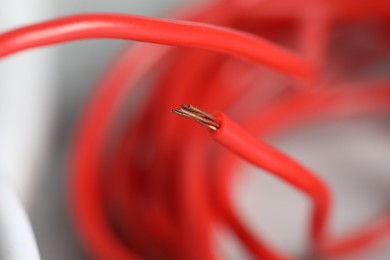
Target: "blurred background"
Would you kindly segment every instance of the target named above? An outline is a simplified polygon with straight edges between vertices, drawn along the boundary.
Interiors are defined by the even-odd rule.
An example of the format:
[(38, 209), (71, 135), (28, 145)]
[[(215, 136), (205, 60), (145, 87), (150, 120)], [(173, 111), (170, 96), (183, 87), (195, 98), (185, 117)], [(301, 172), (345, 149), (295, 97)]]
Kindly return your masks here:
[[(82, 103), (99, 80), (100, 75), (107, 67), (109, 63), (125, 42), (92, 40), (29, 51), (0, 61), (0, 168), (2, 173), (11, 180), (22, 200), (31, 219), (41, 253), (42, 259), (85, 259), (70, 226), (66, 202), (67, 152), (73, 129), (82, 107)], [(105, 0), (35, 0), (18, 0), (12, 1), (0, 0), (0, 30), (4, 31), (24, 25), (65, 15), (89, 12), (107, 12), (128, 13), (152, 16), (162, 16), (175, 6), (186, 3), (176, 0), (153, 1)]]
[[(12, 183), (26, 208), (32, 224), (43, 260), (87, 259), (71, 227), (66, 197), (67, 155), (73, 131), (84, 101), (114, 56), (125, 43), (120, 41), (93, 40), (30, 51), (0, 61), (0, 170)], [(388, 118), (379, 117), (370, 119), (312, 126), (292, 132), (274, 141), (275, 144), (309, 167), (316, 170), (331, 187), (334, 193), (335, 211), (331, 225), (338, 233), (365, 222), (387, 207), (390, 201), (390, 122)], [(246, 165), (234, 192), (235, 203), (250, 227), (263, 233), (272, 243), (291, 252), (299, 252), (305, 245), (304, 231), (308, 220), (309, 203), (304, 197), (266, 174), (258, 174), (258, 170)], [(64, 15), (89, 12), (118, 12), (163, 17), (174, 7), (190, 3), (190, 1), (168, 0), (160, 1), (142, 0), (0, 0), (0, 30), (4, 31), (15, 27)], [(226, 235), (221, 246), (227, 259), (246, 259), (250, 257)], [(370, 259), (389, 259), (390, 251), (383, 255)], [(290, 221), (284, 220), (287, 215)]]

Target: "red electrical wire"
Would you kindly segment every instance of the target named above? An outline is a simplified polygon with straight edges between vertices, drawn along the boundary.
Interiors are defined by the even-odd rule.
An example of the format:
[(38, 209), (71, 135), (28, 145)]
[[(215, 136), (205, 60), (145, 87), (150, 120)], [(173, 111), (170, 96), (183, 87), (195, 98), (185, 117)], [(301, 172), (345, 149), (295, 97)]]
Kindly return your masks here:
[(324, 183), (308, 170), (303, 167), (279, 151), (266, 144), (261, 142), (234, 123), (221, 113), (215, 114), (220, 123), (220, 127), (212, 133), (213, 138), (227, 148), (247, 161), (267, 171), (272, 173), (308, 195), (309, 197), (313, 198), (314, 204), (314, 208), (312, 228), (312, 239), (317, 243), (321, 243), (324, 238), (324, 231), (329, 213), (330, 203), (330, 195)]
[[(93, 97), (80, 123), (72, 153), (73, 173), (71, 185), (71, 202), (76, 225), (88, 250), (95, 258), (108, 259), (160, 258), (175, 259), (214, 259), (219, 257), (213, 248), (214, 223), (222, 223), (235, 234), (254, 257), (264, 259), (287, 259), (291, 258), (248, 229), (236, 213), (229, 199), (229, 191), (238, 157), (213, 147), (205, 134), (186, 123), (166, 114), (169, 109), (179, 103), (193, 103), (205, 109), (221, 109), (237, 114), (242, 128), (221, 113), (214, 115), (195, 113), (196, 119), (206, 126), (215, 121), (212, 136), (235, 154), (287, 182), (310, 197), (313, 203), (313, 216), (311, 220), (311, 238), (313, 254), (322, 255), (348, 255), (369, 248), (382, 238), (389, 235), (389, 219), (386, 215), (360, 230), (336, 239), (326, 227), (331, 211), (330, 193), (325, 183), (288, 156), (255, 138), (252, 134), (263, 136), (285, 131), (290, 127), (312, 119), (323, 120), (340, 116), (377, 112), (389, 108), (390, 100), (389, 82), (368, 82), (364, 84), (349, 81), (341, 76), (336, 83), (326, 81), (320, 85), (321, 78), (329, 68), (328, 41), (331, 30), (337, 25), (335, 21), (355, 19), (373, 13), (384, 18), (390, 9), (386, 1), (365, 2), (358, 5), (345, 1), (317, 5), (301, 1), (283, 5), (269, 2), (243, 1), (221, 1), (198, 7), (179, 17), (190, 22), (110, 14), (82, 15), (59, 19), (26, 27), (0, 35), (0, 57), (36, 47), (89, 38), (114, 38), (204, 49), (242, 58), (294, 77), (306, 79), (306, 82), (289, 82), (296, 90), (283, 86), (287, 83), (268, 70), (226, 56), (199, 50), (171, 48), (157, 45), (142, 45), (125, 52), (112, 67)], [(138, 113), (121, 123), (128, 99), (135, 95), (137, 83), (147, 78), (152, 71), (160, 75), (150, 95), (140, 107)], [(239, 102), (256, 88), (261, 97), (256, 103), (258, 111), (247, 112), (250, 102)], [(276, 44), (245, 31), (267, 36), (301, 51), (303, 55), (299, 56)], [(373, 58), (369, 56), (350, 63), (340, 74), (359, 68)], [(285, 27), (296, 33), (299, 38), (286, 37)], [(311, 12), (295, 12), (304, 7)], [(281, 21), (270, 19), (273, 15)], [(368, 86), (356, 88), (357, 84)], [(315, 83), (321, 87), (312, 88)]]
[(305, 78), (313, 77), (313, 67), (302, 58), (266, 40), (244, 33), (223, 28), (191, 22), (149, 18), (139, 16), (102, 14), (91, 14), (63, 18), (26, 27), (2, 34), (0, 39), (3, 47), (0, 53), (0, 58), (15, 52), (36, 47), (44, 46), (77, 40), (99, 38), (111, 38), (132, 40), (171, 45), (175, 45), (205, 49), (233, 55), (255, 61), (290, 75)]

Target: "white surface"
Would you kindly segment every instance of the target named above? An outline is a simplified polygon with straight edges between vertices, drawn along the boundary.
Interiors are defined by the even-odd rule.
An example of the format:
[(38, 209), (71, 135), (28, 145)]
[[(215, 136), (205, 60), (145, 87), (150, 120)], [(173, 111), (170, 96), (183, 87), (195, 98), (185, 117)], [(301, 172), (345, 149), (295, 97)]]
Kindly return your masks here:
[[(12, 181), (23, 201), (27, 204), (36, 180), (39, 180), (38, 172), (45, 154), (49, 137), (49, 127), (53, 109), (53, 95), (54, 91), (53, 84), (54, 75), (53, 60), (53, 51), (44, 50), (25, 53), (3, 59), (0, 62), (0, 166), (4, 174)], [(0, 1), (0, 32), (45, 19), (51, 16), (51, 0), (13, 0), (11, 1)]]

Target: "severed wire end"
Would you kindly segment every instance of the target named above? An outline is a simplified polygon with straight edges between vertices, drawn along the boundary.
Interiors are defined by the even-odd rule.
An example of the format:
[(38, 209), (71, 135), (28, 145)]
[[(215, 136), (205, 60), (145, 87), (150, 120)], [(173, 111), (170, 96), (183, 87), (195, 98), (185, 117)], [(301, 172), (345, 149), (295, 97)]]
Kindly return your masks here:
[(220, 128), (220, 124), (215, 116), (212, 115), (195, 107), (191, 105), (181, 105), (179, 109), (172, 109), (171, 112), (186, 117), (191, 118), (195, 120), (202, 125), (214, 131), (215, 131)]

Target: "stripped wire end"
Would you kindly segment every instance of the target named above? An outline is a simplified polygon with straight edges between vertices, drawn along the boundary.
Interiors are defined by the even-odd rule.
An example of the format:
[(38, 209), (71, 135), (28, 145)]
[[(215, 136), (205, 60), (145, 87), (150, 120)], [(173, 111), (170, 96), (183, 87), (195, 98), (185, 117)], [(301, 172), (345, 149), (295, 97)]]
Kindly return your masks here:
[(186, 117), (191, 118), (195, 120), (202, 125), (214, 131), (215, 131), (220, 128), (220, 124), (215, 116), (212, 115), (195, 107), (191, 105), (182, 105), (181, 104), (180, 109), (172, 109), (171, 112)]

